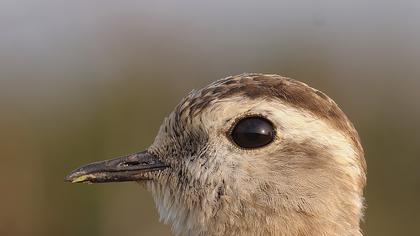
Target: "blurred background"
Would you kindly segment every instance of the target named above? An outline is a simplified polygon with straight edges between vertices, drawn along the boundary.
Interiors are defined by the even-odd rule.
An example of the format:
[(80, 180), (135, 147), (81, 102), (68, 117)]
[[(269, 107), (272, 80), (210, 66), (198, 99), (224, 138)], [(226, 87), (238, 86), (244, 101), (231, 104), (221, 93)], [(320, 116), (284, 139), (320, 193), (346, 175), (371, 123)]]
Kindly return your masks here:
[(130, 0), (109, 1), (101, 0), (0, 0), (0, 235), (87, 235), (170, 235), (170, 228), (160, 223), (150, 194), (133, 183), (98, 185), (72, 185), (63, 182), (64, 176), (78, 165), (142, 150), (151, 144), (162, 120), (187, 92), (220, 78), (244, 72), (276, 73), (303, 81), (327, 93), (337, 101), (355, 123), (363, 140), (368, 164), (367, 211), (363, 228), (366, 235), (416, 235), (420, 221), (420, 10), (420, 1), (401, 0), (305, 1), (298, 0), (264, 1), (235, 0), (190, 1)]

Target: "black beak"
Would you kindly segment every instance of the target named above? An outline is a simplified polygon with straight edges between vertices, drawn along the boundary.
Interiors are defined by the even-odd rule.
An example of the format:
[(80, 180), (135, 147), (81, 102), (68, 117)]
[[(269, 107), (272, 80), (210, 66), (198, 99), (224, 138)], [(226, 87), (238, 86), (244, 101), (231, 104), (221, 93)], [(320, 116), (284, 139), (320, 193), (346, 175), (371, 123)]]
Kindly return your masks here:
[(66, 178), (66, 181), (74, 183), (86, 182), (89, 183), (101, 183), (114, 182), (135, 181), (150, 179), (150, 173), (156, 171), (162, 170), (169, 167), (151, 154), (146, 151), (143, 152), (137, 153), (130, 155), (109, 160), (102, 161), (89, 164), (80, 167), (71, 172)]

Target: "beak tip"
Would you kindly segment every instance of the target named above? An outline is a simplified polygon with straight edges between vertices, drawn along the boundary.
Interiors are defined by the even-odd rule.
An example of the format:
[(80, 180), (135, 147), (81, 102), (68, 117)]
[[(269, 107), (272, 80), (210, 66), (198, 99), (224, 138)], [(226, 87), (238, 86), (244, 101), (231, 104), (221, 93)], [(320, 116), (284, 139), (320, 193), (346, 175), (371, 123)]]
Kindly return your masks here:
[(90, 176), (85, 174), (85, 173), (78, 171), (73, 171), (65, 177), (64, 181), (66, 182), (75, 183), (80, 183), (86, 181), (88, 178)]

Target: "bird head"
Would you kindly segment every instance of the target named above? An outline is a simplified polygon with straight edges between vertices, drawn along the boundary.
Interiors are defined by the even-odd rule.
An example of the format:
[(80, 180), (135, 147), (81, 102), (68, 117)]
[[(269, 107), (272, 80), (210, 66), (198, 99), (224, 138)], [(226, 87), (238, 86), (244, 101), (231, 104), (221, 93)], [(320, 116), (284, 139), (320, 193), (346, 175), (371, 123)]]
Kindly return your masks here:
[(164, 121), (153, 143), (146, 151), (110, 160), (85, 165), (72, 172), (67, 178), (70, 182), (92, 182), (139, 181), (152, 192), (162, 221), (171, 224), (175, 233), (199, 235), (262, 234), (291, 235), (340, 235), (344, 232), (354, 232), (349, 235), (360, 235), (359, 222), (362, 216), (363, 202), (363, 191), (366, 181), (366, 166), (362, 147), (357, 133), (352, 124), (335, 103), (323, 93), (297, 81), (276, 75), (254, 74), (242, 74), (217, 81), (200, 90), (190, 92)]

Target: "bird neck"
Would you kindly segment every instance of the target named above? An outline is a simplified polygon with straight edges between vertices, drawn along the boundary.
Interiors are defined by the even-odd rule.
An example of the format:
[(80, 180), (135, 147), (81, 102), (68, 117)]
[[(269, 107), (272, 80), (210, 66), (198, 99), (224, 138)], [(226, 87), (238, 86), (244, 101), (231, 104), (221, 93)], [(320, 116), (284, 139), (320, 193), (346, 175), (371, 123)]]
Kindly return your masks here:
[[(289, 236), (300, 235), (304, 236), (315, 235), (339, 235), (362, 236), (359, 226), (362, 212), (359, 194), (350, 192), (333, 194), (330, 192), (324, 195), (312, 196), (300, 196), (289, 193), (283, 193), (273, 185), (266, 185), (263, 190), (254, 191), (224, 188), (224, 189), (217, 188), (211, 191), (216, 192), (216, 196), (210, 197), (202, 195), (198, 192), (193, 196), (184, 194), (189, 189), (175, 188), (169, 188), (163, 185), (150, 182), (147, 188), (152, 191), (162, 221), (172, 226), (173, 232), (177, 235), (278, 235)], [(336, 188), (345, 191), (345, 187), (341, 186)]]

